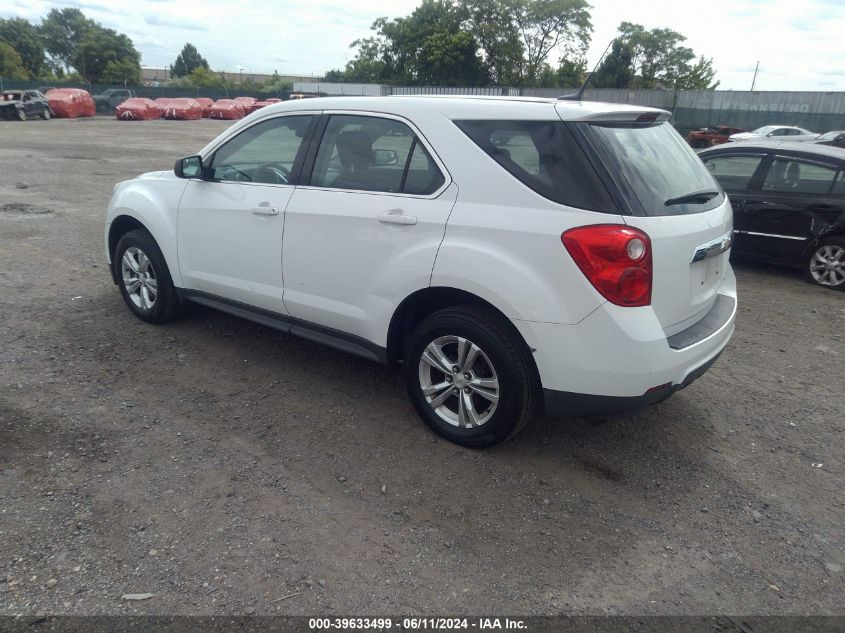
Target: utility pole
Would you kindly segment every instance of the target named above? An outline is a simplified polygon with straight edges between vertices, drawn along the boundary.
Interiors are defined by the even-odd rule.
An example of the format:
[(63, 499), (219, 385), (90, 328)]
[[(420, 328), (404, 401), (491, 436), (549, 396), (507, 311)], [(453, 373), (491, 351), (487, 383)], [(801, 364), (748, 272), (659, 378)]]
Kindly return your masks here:
[(751, 87), (751, 91), (753, 92), (755, 87), (757, 75), (758, 75), (759, 65), (760, 61), (757, 61), (753, 78)]

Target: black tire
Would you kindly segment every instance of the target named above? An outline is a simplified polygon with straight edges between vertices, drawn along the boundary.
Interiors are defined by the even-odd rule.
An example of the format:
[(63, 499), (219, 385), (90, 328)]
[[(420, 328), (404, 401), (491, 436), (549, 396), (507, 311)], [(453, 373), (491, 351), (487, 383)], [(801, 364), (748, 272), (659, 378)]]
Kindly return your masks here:
[[(412, 404), (429, 427), (444, 438), (466, 447), (481, 448), (495, 445), (518, 433), (532, 418), (540, 400), (540, 381), (528, 346), (504, 319), (492, 311), (473, 305), (462, 305), (441, 310), (426, 317), (416, 327), (406, 342), (403, 371), (406, 385)], [(476, 352), (476, 360), (467, 373), (455, 372), (450, 376), (422, 358), (427, 348), (438, 341), (447, 341), (463, 339), (480, 348), (480, 354)], [(489, 400), (467, 383), (480, 380), (497, 381), (495, 391), (498, 396), (495, 408), (491, 411)], [(452, 392), (436, 409), (423, 393), (423, 381), (435, 390), (435, 381), (452, 386), (429, 394), (439, 396)], [(440, 348), (446, 361), (459, 356), (456, 343), (447, 343)], [(460, 416), (459, 408), (467, 397), (472, 404), (466, 418)], [(488, 418), (476, 426), (462, 424), (462, 420), (483, 419), (486, 414)], [(443, 415), (457, 418), (450, 422)], [(459, 382), (458, 391), (453, 387)]]
[(845, 291), (845, 237), (839, 236), (833, 236), (821, 240), (813, 247), (805, 262), (804, 269), (804, 277), (809, 282), (827, 288)]
[(27, 119), (27, 115), (25, 109), (21, 108), (20, 107), (17, 111), (17, 116), (18, 120), (22, 121), (26, 121)]
[[(121, 237), (116, 246), (112, 262), (116, 279), (122, 296), (129, 309), (139, 318), (150, 323), (163, 323), (178, 317), (184, 307), (175, 289), (167, 265), (159, 247), (148, 231), (141, 229), (137, 229), (128, 232)], [(143, 286), (147, 285), (146, 301), (149, 301), (150, 293), (149, 278), (140, 283), (142, 287), (137, 297), (127, 289), (127, 283), (138, 280), (137, 271), (127, 270), (128, 277), (124, 273), (124, 255), (130, 250), (129, 259), (137, 263), (139, 259), (138, 252), (145, 256), (149, 262), (147, 275), (151, 274), (156, 288), (151, 305), (146, 306)]]
[(41, 117), (45, 120), (50, 120), (51, 117), (51, 113), (49, 108), (45, 107), (42, 112)]

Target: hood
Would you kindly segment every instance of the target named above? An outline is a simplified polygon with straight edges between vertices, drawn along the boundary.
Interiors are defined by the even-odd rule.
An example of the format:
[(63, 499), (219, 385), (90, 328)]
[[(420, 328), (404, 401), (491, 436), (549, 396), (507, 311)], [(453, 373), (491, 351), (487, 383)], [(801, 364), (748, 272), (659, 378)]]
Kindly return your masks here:
[(750, 132), (744, 132), (735, 134), (729, 136), (729, 140), (733, 141), (737, 141), (746, 140), (752, 138), (756, 138), (760, 136)]
[(176, 178), (175, 173), (171, 170), (166, 170), (164, 171), (156, 171), (144, 173), (137, 176), (137, 179), (147, 179)]

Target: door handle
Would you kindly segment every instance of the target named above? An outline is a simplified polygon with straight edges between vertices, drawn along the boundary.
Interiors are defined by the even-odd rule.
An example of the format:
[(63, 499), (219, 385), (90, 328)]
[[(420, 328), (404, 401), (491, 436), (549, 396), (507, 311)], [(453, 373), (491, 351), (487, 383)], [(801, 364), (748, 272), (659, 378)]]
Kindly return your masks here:
[(380, 214), (378, 217), (379, 222), (388, 224), (411, 225), (415, 225), (417, 222), (417, 217), (406, 215), (402, 209), (396, 208)]
[(279, 215), (279, 210), (274, 207), (259, 205), (251, 208), (252, 213), (258, 215)]

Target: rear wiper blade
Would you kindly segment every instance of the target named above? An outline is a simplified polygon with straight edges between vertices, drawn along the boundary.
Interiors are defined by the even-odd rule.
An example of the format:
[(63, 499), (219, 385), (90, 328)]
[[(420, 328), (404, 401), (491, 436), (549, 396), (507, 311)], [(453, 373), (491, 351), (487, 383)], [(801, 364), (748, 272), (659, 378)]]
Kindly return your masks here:
[(665, 201), (664, 206), (670, 206), (680, 204), (696, 202), (706, 202), (719, 195), (719, 192), (714, 190), (706, 190), (694, 192), (670, 199)]

